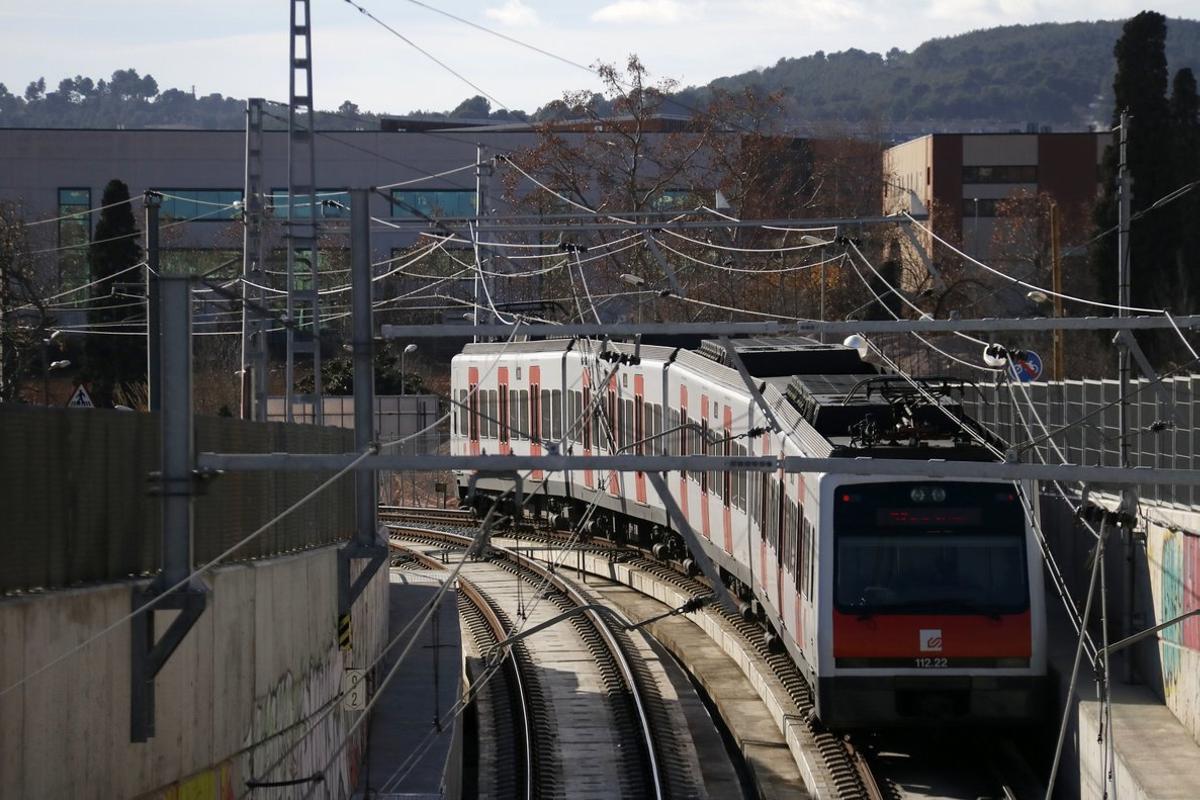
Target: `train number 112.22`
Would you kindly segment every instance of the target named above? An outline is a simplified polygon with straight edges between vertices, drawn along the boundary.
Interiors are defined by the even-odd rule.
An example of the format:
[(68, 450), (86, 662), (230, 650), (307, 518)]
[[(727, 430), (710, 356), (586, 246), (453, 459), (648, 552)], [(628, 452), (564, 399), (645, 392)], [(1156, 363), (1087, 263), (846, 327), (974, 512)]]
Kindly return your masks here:
[(916, 668), (946, 668), (948, 665), (948, 660), (944, 657), (919, 657), (914, 659)]

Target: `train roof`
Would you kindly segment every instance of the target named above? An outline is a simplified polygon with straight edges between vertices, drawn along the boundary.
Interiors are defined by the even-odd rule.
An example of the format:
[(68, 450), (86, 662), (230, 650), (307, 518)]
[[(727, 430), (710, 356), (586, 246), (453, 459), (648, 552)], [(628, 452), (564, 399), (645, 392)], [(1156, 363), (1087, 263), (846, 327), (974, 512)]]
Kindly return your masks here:
[[(876, 372), (875, 368), (861, 360), (856, 350), (842, 345), (827, 344), (806, 336), (779, 336), (775, 337), (749, 337), (729, 340), (750, 374), (762, 378), (815, 373), (867, 374)], [(727, 348), (721, 340), (702, 340), (698, 353), (726, 366), (733, 367)]]
[[(803, 336), (737, 337), (728, 340), (772, 408), (808, 453), (825, 456), (973, 460), (995, 460), (988, 445), (1003, 450), (1003, 442), (966, 414), (961, 401), (964, 393), (978, 390), (970, 380), (939, 377), (912, 378), (896, 374), (886, 374), (860, 358), (856, 349)], [(744, 388), (722, 339), (700, 340), (698, 349), (608, 341), (604, 343), (565, 338), (524, 342), (468, 344), (464, 353), (560, 353), (571, 350), (607, 349), (624, 354), (673, 361), (726, 386)]]

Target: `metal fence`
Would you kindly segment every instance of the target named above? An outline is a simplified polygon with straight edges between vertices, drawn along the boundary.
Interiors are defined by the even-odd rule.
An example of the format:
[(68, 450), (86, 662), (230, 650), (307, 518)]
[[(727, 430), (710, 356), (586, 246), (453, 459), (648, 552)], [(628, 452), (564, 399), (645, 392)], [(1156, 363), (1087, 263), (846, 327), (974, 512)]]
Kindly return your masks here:
[[(1119, 388), (1116, 380), (1072, 380), (1021, 384), (980, 384), (980, 395), (969, 394), (963, 401), (969, 413), (1023, 452), (1022, 461), (1066, 462), (1085, 465), (1118, 466), (1120, 461)], [(1195, 374), (1164, 379), (1159, 387), (1144, 379), (1131, 381), (1129, 396), (1129, 449), (1131, 465), (1183, 469), (1200, 469), (1200, 375)], [(1200, 488), (1153, 485), (1142, 488), (1142, 497), (1183, 506), (1200, 506)]]
[[(377, 439), (382, 443), (403, 442), (405, 454), (435, 453), (445, 433), (438, 432), (449, 428), (446, 424), (437, 425), (442, 413), (439, 396), (430, 394), (411, 394), (407, 395), (376, 395), (375, 400), (375, 422)], [(322, 396), (324, 425), (350, 429), (354, 428), (354, 396)], [(285, 397), (269, 396), (267, 408), (267, 419), (271, 421), (284, 421), (286, 417)], [(293, 420), (298, 423), (311, 423), (313, 419), (313, 401), (295, 400), (293, 404)]]
[[(159, 420), (157, 415), (95, 409), (61, 409), (0, 405), (0, 594), (51, 588), (154, 574), (160, 562), (160, 504), (148, 475), (159, 469)], [(201, 485), (195, 502), (194, 563), (202, 564), (252, 532), (328, 478), (328, 473), (262, 473), (224, 474)], [(339, 453), (353, 450), (353, 432), (341, 429), (201, 417), (196, 420), (197, 451)], [(230, 560), (244, 560), (308, 548), (348, 538), (353, 528), (353, 475), (347, 476), (234, 554)]]

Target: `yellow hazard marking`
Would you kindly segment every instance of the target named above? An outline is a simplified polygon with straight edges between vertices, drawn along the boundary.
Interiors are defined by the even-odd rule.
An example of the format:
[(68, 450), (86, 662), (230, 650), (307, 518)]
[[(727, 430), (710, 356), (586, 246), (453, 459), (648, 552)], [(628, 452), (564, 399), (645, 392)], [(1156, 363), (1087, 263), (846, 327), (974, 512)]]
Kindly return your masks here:
[(352, 649), (351, 638), (351, 616), (348, 614), (344, 614), (339, 617), (338, 632), (338, 637), (340, 650), (347, 651)]

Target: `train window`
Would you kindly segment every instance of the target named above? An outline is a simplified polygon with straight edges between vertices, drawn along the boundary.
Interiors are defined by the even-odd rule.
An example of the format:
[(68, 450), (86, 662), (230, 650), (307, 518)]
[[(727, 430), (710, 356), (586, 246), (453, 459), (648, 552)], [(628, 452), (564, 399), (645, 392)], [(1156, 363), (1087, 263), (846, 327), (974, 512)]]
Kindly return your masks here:
[[(722, 488), (722, 499), (725, 507), (730, 508), (733, 496), (732, 485), (732, 477), (733, 473), (728, 470), (723, 471)], [(732, 443), (727, 437), (723, 443), (723, 454), (728, 457), (732, 451)]]
[(509, 393), (505, 385), (501, 385), (498, 395), (498, 411), (499, 435), (500, 442), (509, 442), (509, 411), (508, 407)]
[(634, 443), (636, 420), (633, 400), (628, 399), (623, 401), (623, 405), (624, 415), (622, 448), (626, 450), (631, 449)]
[(581, 421), (583, 446), (586, 450), (590, 450), (592, 446), (592, 436), (593, 412), (591, 405), (591, 392), (590, 387), (585, 386), (582, 390), (582, 417)]
[(603, 443), (601, 421), (602, 403), (594, 401), (591, 407), (589, 406), (590, 423), (592, 431), (592, 442), (595, 450), (601, 450)]
[(796, 561), (796, 578), (797, 588), (805, 597), (809, 597), (806, 568), (809, 558), (809, 550), (811, 543), (811, 536), (810, 527), (807, 519), (802, 517), (801, 524), (801, 542)]
[(458, 419), (458, 435), (463, 436), (468, 435), (469, 429), (468, 414), (469, 416), (469, 407), (467, 401), (467, 390), (459, 389)]
[(540, 443), (542, 440), (542, 430), (540, 424), (540, 402), (539, 385), (535, 383), (531, 384), (529, 410), (530, 434), (531, 441)]
[(510, 389), (508, 392), (508, 410), (509, 414), (508, 421), (512, 440), (518, 440), (524, 438), (524, 433), (520, 419), (519, 406), (519, 400), (520, 394), (518, 390)]
[(562, 390), (554, 389), (551, 393), (551, 420), (552, 436), (555, 441), (560, 441), (563, 435), (562, 428), (563, 409), (562, 408)]
[(666, 453), (666, 442), (662, 441), (663, 421), (663, 410), (661, 404), (653, 404), (651, 416), (652, 417), (651, 434), (654, 438), (654, 451), (660, 453)]
[(547, 389), (541, 389), (539, 402), (540, 420), (539, 434), (543, 442), (553, 438), (551, 419), (552, 417), (551, 392)]
[(469, 439), (476, 442), (479, 438), (479, 394), (477, 384), (471, 384), (468, 395), (469, 417)]
[(487, 390), (487, 422), (488, 438), (494, 439), (498, 439), (499, 433), (499, 428), (497, 416), (498, 407), (497, 398), (497, 390)]
[[(702, 417), (700, 425), (699, 438), (697, 445), (697, 453), (707, 455), (708, 453), (709, 431), (707, 418)], [(702, 492), (707, 492), (709, 487), (709, 470), (701, 471), (699, 478)]]
[(643, 397), (639, 395), (634, 399), (634, 446), (636, 454), (643, 454), (645, 447), (645, 431), (648, 426), (644, 423), (648, 410), (645, 405)]
[(805, 597), (811, 597), (814, 584), (815, 542), (815, 530), (810, 523), (807, 527), (808, 532), (806, 552), (807, 568), (805, 579)]
[(529, 390), (520, 390), (519, 401), (519, 429), (521, 433), (521, 438), (527, 440), (532, 438), (532, 433), (530, 427), (529, 400)]

